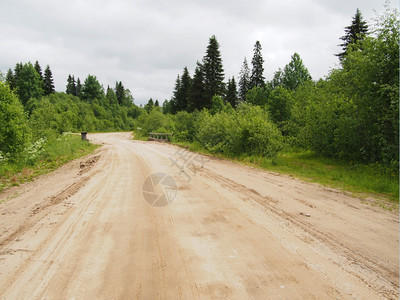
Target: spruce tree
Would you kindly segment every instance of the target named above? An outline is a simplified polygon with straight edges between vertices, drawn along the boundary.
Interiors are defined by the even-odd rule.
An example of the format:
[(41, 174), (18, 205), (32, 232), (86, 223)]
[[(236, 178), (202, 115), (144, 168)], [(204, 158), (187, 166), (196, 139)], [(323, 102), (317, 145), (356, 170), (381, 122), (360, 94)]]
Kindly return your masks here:
[(197, 110), (201, 110), (203, 108), (207, 106), (206, 90), (205, 87), (204, 78), (202, 70), (202, 66), (198, 61), (192, 81), (192, 85), (190, 91), (190, 95), (188, 103), (188, 112), (191, 112), (197, 109)]
[(357, 42), (361, 41), (365, 38), (368, 33), (368, 27), (367, 23), (363, 19), (363, 17), (360, 10), (358, 8), (350, 26), (345, 27), (345, 35), (339, 38), (344, 42), (338, 46), (342, 46), (342, 52), (336, 55), (342, 61), (347, 54), (350, 46), (357, 47)]
[(14, 89), (16, 86), (16, 82), (15, 77), (12, 70), (10, 69), (12, 68), (10, 68), (7, 73), (6, 76), (6, 82), (9, 86), (11, 90), (15, 90)]
[(188, 108), (190, 93), (191, 86), (192, 84), (192, 80), (188, 71), (187, 67), (185, 67), (181, 78), (181, 82), (179, 95), (178, 100), (176, 103), (177, 112), (178, 111), (186, 110)]
[(44, 81), (44, 79), (41, 67), (38, 61), (36, 61), (34, 65), (35, 70), (37, 71), (42, 81)]
[(75, 96), (77, 95), (76, 90), (76, 86), (74, 76), (72, 76), (69, 74), (68, 76), (66, 90), (66, 94), (74, 95)]
[(234, 108), (237, 106), (238, 102), (238, 96), (236, 83), (234, 77), (231, 78), (233, 79), (228, 79), (227, 89), (227, 93), (225, 99), (228, 103), (230, 103), (233, 108)]
[(115, 91), (116, 96), (119, 104), (122, 105), (124, 102), (125, 92), (124, 85), (123, 87), (121, 80), (120, 82), (116, 82)]
[(245, 56), (244, 61), (240, 72), (239, 87), (239, 96), (241, 101), (244, 102), (246, 99), (246, 95), (249, 89), (250, 85), (250, 72), (247, 61), (246, 57)]
[(212, 104), (211, 101), (214, 95), (218, 95), (223, 96), (225, 91), (225, 87), (223, 82), (224, 78), (224, 73), (221, 56), (219, 48), (219, 44), (214, 34), (209, 40), (209, 44), (206, 51), (206, 54), (203, 58), (203, 73), (205, 85), (207, 102), (205, 106), (207, 108), (211, 108)]
[(80, 98), (82, 97), (82, 85), (79, 78), (78, 78), (76, 82), (76, 96)]
[(155, 107), (159, 107), (160, 105), (159, 106), (159, 102), (156, 98), (156, 100), (154, 104)]
[(170, 105), (171, 113), (175, 113), (178, 111), (177, 108), (177, 103), (181, 102), (180, 98), (181, 84), (180, 76), (178, 75), (176, 80), (172, 98), (171, 97)]
[(54, 83), (53, 76), (49, 66), (48, 64), (44, 72), (44, 86), (43, 84), (44, 95), (49, 95), (55, 92), (55, 88)]
[(265, 79), (263, 75), (264, 71), (264, 66), (263, 68), (264, 60), (261, 53), (262, 48), (260, 42), (256, 41), (254, 48), (254, 52), (252, 60), (252, 70), (250, 78), (250, 84), (249, 88), (259, 87), (263, 87), (265, 84)]

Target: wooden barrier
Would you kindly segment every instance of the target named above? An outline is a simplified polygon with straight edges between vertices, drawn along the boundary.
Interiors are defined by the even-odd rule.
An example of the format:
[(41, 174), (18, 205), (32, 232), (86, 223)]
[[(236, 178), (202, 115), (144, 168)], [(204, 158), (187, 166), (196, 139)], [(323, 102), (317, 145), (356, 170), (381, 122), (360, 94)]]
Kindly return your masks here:
[(166, 142), (170, 142), (170, 138), (168, 138), (173, 136), (173, 133), (155, 133), (151, 132), (150, 134), (149, 132), (149, 136), (148, 140), (151, 141), (157, 141)]

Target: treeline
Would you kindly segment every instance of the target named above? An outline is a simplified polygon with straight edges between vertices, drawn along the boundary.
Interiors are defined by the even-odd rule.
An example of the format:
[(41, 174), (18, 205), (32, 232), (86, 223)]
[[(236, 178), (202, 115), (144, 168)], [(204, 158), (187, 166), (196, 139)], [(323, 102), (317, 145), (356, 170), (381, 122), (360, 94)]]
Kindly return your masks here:
[(134, 104), (130, 91), (123, 86), (122, 82), (116, 82), (115, 87), (104, 89), (95, 76), (89, 74), (82, 84), (78, 78), (76, 83), (73, 75), (68, 76), (65, 93), (55, 91), (54, 83), (50, 67), (47, 66), (42, 76), (40, 63), (17, 63), (14, 70), (9, 69), (5, 78), (5, 82), (0, 83), (0, 99), (2, 124), (0, 126), (0, 161), (9, 160), (13, 161), (26, 160), (32, 150), (32, 146), (41, 144), (57, 139), (63, 132), (96, 131), (109, 131), (134, 130), (134, 120), (140, 113), (141, 109)]
[(397, 11), (387, 10), (383, 15), (377, 18), (371, 31), (358, 9), (349, 27), (345, 27), (345, 34), (341, 39), (342, 52), (337, 55), (340, 61), (340, 68), (331, 70), (327, 78), (313, 81), (299, 54), (294, 53), (289, 63), (282, 69), (276, 71), (271, 81), (266, 81), (263, 75), (264, 69), (260, 42), (256, 41), (250, 70), (245, 57), (237, 86), (235, 78), (230, 78), (224, 83), (224, 71), (218, 42), (215, 36), (211, 37), (202, 63), (198, 61), (192, 78), (186, 66), (182, 74), (177, 77), (172, 98), (164, 103), (162, 109), (154, 108), (140, 117), (142, 131), (175, 131), (177, 140), (196, 141), (209, 150), (237, 155), (256, 152), (262, 155), (272, 155), (280, 149), (299, 149), (312, 150), (318, 154), (358, 162), (373, 163), (377, 162), (390, 166), (398, 173), (399, 141), (399, 22)]

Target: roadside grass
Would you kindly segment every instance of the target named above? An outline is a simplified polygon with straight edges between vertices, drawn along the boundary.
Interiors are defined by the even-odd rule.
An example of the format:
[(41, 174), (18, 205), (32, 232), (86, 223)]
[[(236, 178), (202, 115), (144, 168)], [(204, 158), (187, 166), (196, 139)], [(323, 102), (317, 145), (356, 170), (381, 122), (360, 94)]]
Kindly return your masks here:
[(82, 141), (79, 135), (70, 134), (48, 142), (44, 145), (41, 150), (34, 154), (31, 154), (31, 157), (27, 159), (21, 159), (16, 162), (0, 162), (0, 191), (11, 186), (17, 186), (22, 183), (33, 180), (36, 177), (42, 174), (49, 173), (62, 165), (72, 160), (86, 155), (93, 152), (99, 145), (90, 144), (86, 141)]
[(364, 199), (371, 197), (379, 201), (371, 203), (390, 210), (398, 207), (399, 197), (399, 177), (398, 172), (391, 171), (379, 164), (374, 164), (368, 165), (343, 161), (336, 159), (321, 157), (310, 151), (290, 152), (282, 152), (278, 154), (276, 158), (272, 159), (256, 156), (248, 156), (234, 157), (225, 155), (212, 153), (202, 148), (200, 144), (196, 143), (186, 143), (178, 142), (177, 145), (188, 147), (189, 150), (216, 157), (227, 159), (266, 170), (289, 175), (310, 182), (318, 183), (328, 187), (337, 188), (344, 191), (348, 191), (352, 193), (356, 196)]

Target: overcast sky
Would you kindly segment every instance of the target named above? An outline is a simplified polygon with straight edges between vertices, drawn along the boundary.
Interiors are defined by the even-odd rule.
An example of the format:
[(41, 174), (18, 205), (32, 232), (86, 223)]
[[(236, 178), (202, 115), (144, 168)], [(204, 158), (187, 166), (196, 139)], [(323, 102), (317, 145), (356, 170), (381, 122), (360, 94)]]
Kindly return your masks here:
[[(54, 0), (1, 0), (0, 5), (1, 16), (0, 21), (0, 70), (4, 73), (18, 62), (39, 61), (43, 70), (48, 63), (54, 75), (56, 91), (64, 91), (68, 74), (74, 75), (83, 81), (88, 74), (96, 75), (101, 84), (114, 87), (116, 81), (122, 81), (123, 85), (131, 90), (136, 104), (144, 104), (151, 97), (162, 102), (171, 97), (176, 77), (187, 66), (192, 76), (197, 61), (204, 56), (209, 38), (215, 34), (219, 42), (226, 79), (233, 76), (237, 79), (244, 57), (251, 63), (255, 41), (260, 41), (265, 62), (265, 77), (270, 80), (276, 70), (285, 66), (294, 52), (298, 52), (315, 80), (327, 75), (330, 69), (336, 66), (339, 60), (333, 55), (339, 52), (339, 39), (344, 33), (344, 27), (349, 25), (358, 7), (369, 24), (374, 15), (383, 11), (384, 0), (376, 0), (235, 0), (158, 1), (146, 0), (76, 0), (62, 1)], [(391, 6), (398, 8), (398, 1), (392, 1)]]

